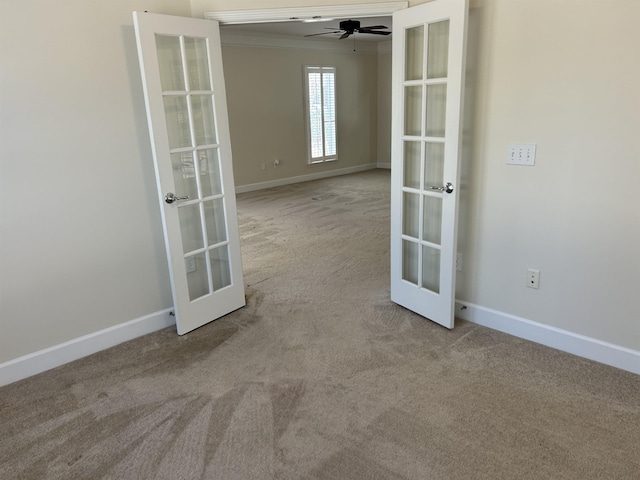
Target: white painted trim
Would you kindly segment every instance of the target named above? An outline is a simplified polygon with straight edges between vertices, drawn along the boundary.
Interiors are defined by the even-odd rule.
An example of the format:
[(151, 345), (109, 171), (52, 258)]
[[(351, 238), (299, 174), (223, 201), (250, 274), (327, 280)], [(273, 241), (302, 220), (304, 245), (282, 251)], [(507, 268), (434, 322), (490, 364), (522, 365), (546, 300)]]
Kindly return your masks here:
[(391, 169), (391, 163), (385, 163), (379, 162), (376, 164), (377, 168), (384, 169)]
[(0, 386), (6, 385), (46, 371), (136, 338), (176, 324), (174, 318), (169, 315), (171, 308), (157, 312), (62, 343), (0, 364)]
[(377, 164), (373, 163), (332, 170), (331, 170), (310, 174), (283, 178), (275, 180), (236, 186), (236, 193), (243, 193), (270, 188), (280, 186), (320, 179), (360, 172), (377, 168)]
[(232, 32), (226, 32), (221, 27), (221, 41), (223, 46), (247, 46), (261, 48), (277, 48), (296, 49), (364, 54), (379, 54), (378, 42), (360, 42), (358, 43), (356, 52), (353, 52), (353, 42), (340, 42), (333, 39), (308, 39), (290, 35), (279, 35), (236, 30)]
[(455, 313), (458, 318), (540, 344), (637, 374), (640, 374), (640, 351), (634, 350), (586, 336), (505, 313), (463, 301), (456, 301)]
[(394, 12), (408, 7), (408, 2), (404, 1), (388, 2), (341, 5), (296, 7), (286, 8), (273, 8), (267, 9), (214, 11), (204, 12), (204, 18), (218, 21), (222, 24), (235, 24), (275, 22), (298, 21), (315, 17), (328, 17), (335, 18), (388, 16)]

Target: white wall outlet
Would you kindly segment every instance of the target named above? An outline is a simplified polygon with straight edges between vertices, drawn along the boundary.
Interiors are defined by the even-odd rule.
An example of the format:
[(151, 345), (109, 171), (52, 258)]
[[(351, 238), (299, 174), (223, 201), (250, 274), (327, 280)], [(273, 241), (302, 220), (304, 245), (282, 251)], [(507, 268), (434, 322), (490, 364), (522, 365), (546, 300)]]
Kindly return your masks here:
[(526, 282), (527, 287), (533, 288), (535, 289), (539, 289), (539, 281), (540, 271), (535, 269), (528, 269), (527, 274), (527, 284)]
[(280, 160), (279, 159), (275, 159), (274, 162), (274, 168), (275, 168), (279, 167), (280, 163)]
[(191, 273), (196, 271), (196, 264), (195, 257), (192, 256), (185, 259), (186, 274), (187, 273)]
[(463, 257), (461, 253), (458, 253), (456, 256), (456, 271), (462, 271), (463, 267)]
[(510, 165), (515, 165), (534, 166), (535, 164), (536, 144), (509, 144), (507, 159), (506, 163)]

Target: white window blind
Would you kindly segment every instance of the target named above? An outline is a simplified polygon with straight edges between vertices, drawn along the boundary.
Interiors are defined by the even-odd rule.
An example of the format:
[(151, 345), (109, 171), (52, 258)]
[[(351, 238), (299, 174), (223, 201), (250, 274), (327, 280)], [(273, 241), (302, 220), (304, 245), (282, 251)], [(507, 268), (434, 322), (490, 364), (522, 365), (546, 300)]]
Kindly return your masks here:
[(335, 67), (317, 66), (305, 66), (305, 77), (307, 101), (307, 128), (309, 136), (309, 163), (315, 163), (336, 160), (337, 156), (336, 117), (335, 72)]

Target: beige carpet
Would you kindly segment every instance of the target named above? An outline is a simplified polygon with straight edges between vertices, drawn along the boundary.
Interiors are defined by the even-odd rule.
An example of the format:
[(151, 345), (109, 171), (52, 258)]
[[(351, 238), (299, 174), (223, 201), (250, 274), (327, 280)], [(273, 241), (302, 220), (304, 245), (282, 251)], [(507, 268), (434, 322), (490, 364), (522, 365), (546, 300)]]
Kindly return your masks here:
[(239, 211), (248, 306), (181, 338), (170, 328), (26, 380), (0, 389), (0, 478), (5, 479), (490, 479), (640, 479), (640, 377), (460, 321), (452, 332), (389, 302), (389, 172), (380, 170), (239, 195)]

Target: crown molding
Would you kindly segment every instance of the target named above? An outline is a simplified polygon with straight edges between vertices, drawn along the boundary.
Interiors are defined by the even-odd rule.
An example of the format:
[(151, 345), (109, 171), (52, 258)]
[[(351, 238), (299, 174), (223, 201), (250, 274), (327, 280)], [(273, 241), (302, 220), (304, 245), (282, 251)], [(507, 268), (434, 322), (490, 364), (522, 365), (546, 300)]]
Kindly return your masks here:
[(321, 17), (343, 18), (350, 17), (367, 17), (388, 16), (394, 12), (408, 7), (408, 1), (399, 1), (395, 2), (388, 2), (344, 5), (298, 7), (249, 10), (226, 10), (204, 12), (204, 18), (218, 21), (222, 24), (233, 24), (300, 21)]

